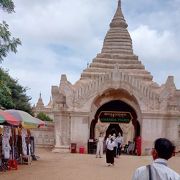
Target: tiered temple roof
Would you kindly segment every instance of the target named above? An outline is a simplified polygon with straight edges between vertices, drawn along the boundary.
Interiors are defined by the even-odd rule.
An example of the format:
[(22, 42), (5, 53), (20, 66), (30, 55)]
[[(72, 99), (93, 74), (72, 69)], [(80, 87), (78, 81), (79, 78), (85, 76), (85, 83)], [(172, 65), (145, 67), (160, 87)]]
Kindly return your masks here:
[(138, 56), (136, 56), (133, 52), (132, 44), (132, 40), (129, 33), (127, 29), (128, 26), (124, 18), (121, 8), (121, 1), (119, 0), (118, 2), (118, 6), (115, 14), (110, 24), (110, 28), (107, 33), (105, 37), (102, 49), (100, 54), (97, 54), (97, 55), (93, 60), (89, 67), (88, 67), (82, 72), (81, 76), (81, 80), (84, 80), (93, 79), (102, 74), (106, 74), (108, 72), (112, 71), (116, 68), (120, 70), (122, 72), (127, 72), (128, 74), (146, 81), (148, 82), (152, 82), (152, 75), (147, 71), (145, 69), (144, 65), (138, 60)]

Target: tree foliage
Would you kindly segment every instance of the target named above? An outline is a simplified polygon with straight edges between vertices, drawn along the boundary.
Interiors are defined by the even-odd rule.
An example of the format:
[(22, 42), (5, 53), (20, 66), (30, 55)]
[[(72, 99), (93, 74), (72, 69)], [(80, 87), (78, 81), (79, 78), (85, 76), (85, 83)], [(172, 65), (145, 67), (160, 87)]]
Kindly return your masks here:
[(27, 88), (25, 88), (20, 85), (19, 85), (17, 80), (15, 80), (9, 76), (8, 72), (7, 72), (0, 68), (0, 106), (1, 106), (7, 109), (17, 109), (25, 111), (32, 114), (32, 108), (29, 102), (31, 98), (26, 95), (26, 92)]
[[(4, 61), (3, 60), (3, 58), (5, 58), (9, 52), (13, 52), (16, 53), (17, 51), (17, 46), (22, 44), (19, 38), (15, 38), (11, 36), (11, 32), (9, 31), (9, 27), (7, 23), (4, 20), (1, 24), (0, 22), (0, 62)], [(14, 11), (14, 3), (10, 0), (0, 0), (0, 8), (1, 8), (9, 13), (15, 12)]]
[(0, 6), (3, 10), (8, 12), (9, 13), (14, 12), (14, 6), (15, 8), (13, 1), (9, 0), (0, 0)]
[(44, 121), (53, 121), (49, 116), (42, 112), (41, 112), (37, 114), (37, 118), (38, 118)]

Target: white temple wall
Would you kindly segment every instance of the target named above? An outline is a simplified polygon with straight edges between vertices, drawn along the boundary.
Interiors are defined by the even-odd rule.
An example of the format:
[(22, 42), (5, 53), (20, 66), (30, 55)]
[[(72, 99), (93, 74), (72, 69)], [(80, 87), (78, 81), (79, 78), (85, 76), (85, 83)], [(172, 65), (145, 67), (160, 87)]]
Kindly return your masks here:
[(70, 140), (70, 118), (69, 113), (65, 112), (62, 113), (57, 115), (55, 115), (55, 147), (58, 148), (69, 148)]
[(180, 124), (180, 119), (178, 119), (178, 116), (177, 118), (173, 118), (169, 119), (166, 120), (166, 138), (170, 139), (171, 140), (176, 144), (178, 144), (180, 140), (180, 134), (179, 136), (180, 130), (179, 128)]
[(61, 128), (60, 123), (60, 117), (56, 115), (54, 121), (54, 125), (55, 139), (55, 147), (59, 148), (60, 146), (60, 126)]
[(165, 126), (166, 128), (166, 122), (163, 118), (163, 117), (156, 116), (152, 114), (149, 117), (149, 113), (148, 116), (144, 115), (141, 126), (141, 130), (142, 144), (142, 154), (150, 154), (151, 150), (153, 147), (153, 143), (155, 139), (162, 137), (166, 137), (166, 131)]
[(55, 142), (54, 131), (54, 123), (50, 122), (46, 122), (47, 126), (42, 128), (34, 129), (31, 130), (31, 135), (34, 137), (35, 147), (53, 147)]
[(81, 147), (79, 146), (84, 146), (86, 149), (88, 139), (89, 137), (89, 121), (88, 123), (89, 119), (88, 116), (82, 116), (78, 114), (77, 116), (73, 115), (72, 117), (71, 115), (71, 138), (70, 142), (72, 143), (76, 143), (77, 144), (77, 148)]
[(142, 150), (143, 154), (149, 154), (154, 144), (155, 139), (160, 138), (167, 138), (171, 140), (175, 143), (176, 146), (179, 146), (179, 126), (180, 120), (179, 122), (178, 117), (169, 117), (164, 114), (159, 115), (154, 113), (154, 114), (143, 115), (142, 130), (141, 128), (142, 134)]

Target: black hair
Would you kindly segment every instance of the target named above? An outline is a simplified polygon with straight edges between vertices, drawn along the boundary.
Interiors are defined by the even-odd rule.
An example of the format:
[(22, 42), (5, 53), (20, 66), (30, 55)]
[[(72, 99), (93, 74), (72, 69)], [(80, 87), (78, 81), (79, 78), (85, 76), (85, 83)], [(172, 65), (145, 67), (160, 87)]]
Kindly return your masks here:
[(167, 160), (172, 157), (173, 153), (174, 153), (175, 147), (173, 143), (169, 140), (165, 138), (158, 138), (160, 139), (156, 139), (154, 145), (156, 151), (157, 151), (159, 159), (160, 158), (165, 159)]

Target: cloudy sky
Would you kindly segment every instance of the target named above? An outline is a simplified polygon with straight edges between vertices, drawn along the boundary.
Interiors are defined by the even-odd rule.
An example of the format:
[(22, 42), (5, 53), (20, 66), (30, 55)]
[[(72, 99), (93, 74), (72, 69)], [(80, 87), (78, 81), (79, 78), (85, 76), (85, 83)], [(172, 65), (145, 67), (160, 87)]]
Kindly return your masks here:
[[(31, 104), (36, 103), (41, 91), (45, 106), (48, 102), (51, 94), (51, 85), (59, 85), (61, 74), (66, 74), (69, 81), (74, 84), (80, 77), (81, 73), (101, 49), (104, 38), (106, 33), (109, 28), (109, 24), (115, 12), (117, 5), (117, 0), (14, 0), (16, 13), (10, 14), (4, 13), (0, 10), (0, 20), (6, 20), (10, 26), (10, 30), (15, 37), (19, 37), (22, 42), (22, 46), (18, 48), (18, 54), (9, 54), (2, 64), (0, 64), (3, 68), (9, 70), (9, 74), (16, 79), (22, 86), (30, 88), (26, 94), (32, 97)], [(180, 90), (180, 0), (122, 0), (122, 7), (125, 18), (129, 26), (128, 29), (132, 38), (134, 51), (146, 68), (154, 77), (154, 81), (161, 85), (166, 81), (168, 75), (174, 75), (176, 86)]]

